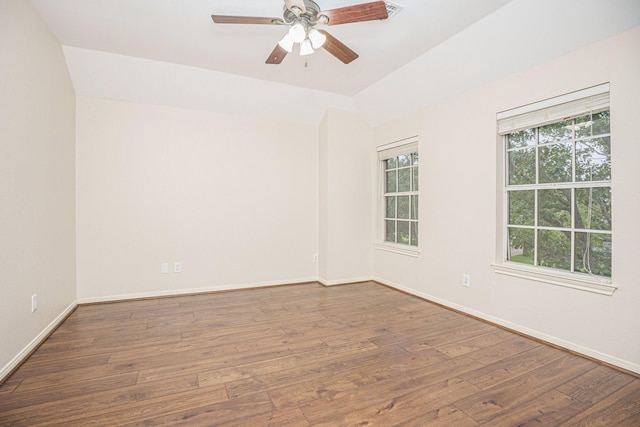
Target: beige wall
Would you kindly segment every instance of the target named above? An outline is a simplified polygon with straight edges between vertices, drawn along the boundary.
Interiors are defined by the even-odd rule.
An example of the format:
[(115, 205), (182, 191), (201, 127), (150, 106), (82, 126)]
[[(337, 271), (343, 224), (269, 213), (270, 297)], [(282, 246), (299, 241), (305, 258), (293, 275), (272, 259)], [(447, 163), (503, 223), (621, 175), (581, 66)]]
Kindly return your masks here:
[[(411, 292), (635, 371), (640, 373), (640, 318), (639, 314), (640, 286), (635, 266), (640, 258), (638, 216), (640, 209), (640, 145), (637, 141), (637, 119), (640, 115), (640, 27), (629, 32), (565, 56), (548, 64), (509, 77), (441, 103), (418, 113), (375, 129), (375, 145), (396, 140), (415, 133), (420, 134), (420, 255), (417, 259), (381, 251), (374, 252), (374, 275), (382, 281)], [(495, 261), (498, 139), (496, 133), (496, 112), (599, 84), (611, 81), (613, 189), (614, 281), (619, 287), (612, 297), (496, 274), (489, 265)], [(471, 275), (472, 283), (470, 289), (461, 286), (463, 272)]]
[(328, 109), (320, 126), (320, 246), (319, 279), (325, 285), (340, 284), (370, 279), (372, 271), (372, 242), (371, 238), (372, 214), (370, 206), (372, 170), (371, 157), (372, 130), (358, 114), (334, 109)]
[[(7, 374), (43, 335), (57, 318), (74, 306), (75, 296), (74, 171), (74, 110), (75, 96), (60, 45), (26, 0), (3, 0), (0, 5), (0, 265), (0, 379)], [(38, 294), (38, 311), (31, 312), (31, 294)]]
[[(77, 207), (78, 297), (81, 302), (297, 282), (316, 279), (318, 266), (312, 262), (312, 254), (318, 251), (318, 136), (316, 127), (234, 115), (83, 97), (77, 98)], [(160, 274), (161, 262), (170, 262), (170, 274)], [(182, 263), (182, 273), (173, 273), (173, 264), (176, 260)]]

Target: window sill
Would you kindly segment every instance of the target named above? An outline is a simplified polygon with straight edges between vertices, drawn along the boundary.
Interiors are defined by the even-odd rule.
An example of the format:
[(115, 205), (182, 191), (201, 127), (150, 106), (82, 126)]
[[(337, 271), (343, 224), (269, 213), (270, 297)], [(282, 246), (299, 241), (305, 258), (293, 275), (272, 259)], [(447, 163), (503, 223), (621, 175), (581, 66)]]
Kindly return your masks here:
[(418, 257), (420, 253), (419, 249), (412, 247), (403, 245), (385, 244), (381, 243), (375, 245), (375, 249), (383, 251), (395, 253), (409, 256), (414, 257)]
[(617, 288), (610, 279), (593, 277), (577, 273), (565, 273), (558, 271), (541, 267), (531, 267), (512, 262), (496, 263), (490, 264), (496, 273), (550, 284), (572, 288), (604, 295), (612, 295)]

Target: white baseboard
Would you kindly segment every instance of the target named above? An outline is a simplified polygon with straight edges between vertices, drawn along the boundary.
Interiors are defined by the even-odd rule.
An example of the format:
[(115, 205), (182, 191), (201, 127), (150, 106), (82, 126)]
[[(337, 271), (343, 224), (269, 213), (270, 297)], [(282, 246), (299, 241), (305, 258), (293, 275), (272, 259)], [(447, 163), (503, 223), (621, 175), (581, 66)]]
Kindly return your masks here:
[(0, 382), (1, 384), (29, 355), (53, 332), (78, 305), (77, 301), (74, 301), (61, 313), (42, 331), (22, 350), (6, 365), (0, 369)]
[(278, 281), (273, 281), (250, 283), (236, 284), (215, 286), (195, 288), (145, 292), (143, 293), (122, 294), (93, 297), (82, 297), (78, 299), (78, 304), (83, 304), (109, 302), (137, 299), (184, 295), (222, 291), (247, 289), (265, 287), (289, 285), (302, 283), (317, 282), (319, 278), (315, 277), (300, 278)]
[(374, 276), (372, 280), (407, 293), (470, 315), (504, 327), (519, 332), (523, 334), (586, 356), (632, 372), (640, 374), (640, 365), (605, 353), (600, 352), (554, 336), (493, 316), (469, 308), (395, 283)]
[(317, 279), (318, 282), (327, 287), (332, 286), (351, 284), (369, 281), (373, 280), (371, 276), (354, 278), (338, 280), (333, 280), (327, 281), (326, 279), (320, 278)]

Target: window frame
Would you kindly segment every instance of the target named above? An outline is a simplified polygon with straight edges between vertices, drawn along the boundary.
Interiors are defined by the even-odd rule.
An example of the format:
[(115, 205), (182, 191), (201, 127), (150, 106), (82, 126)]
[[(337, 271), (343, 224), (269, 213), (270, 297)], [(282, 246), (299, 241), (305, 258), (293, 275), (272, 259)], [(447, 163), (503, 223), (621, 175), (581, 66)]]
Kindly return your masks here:
[[(386, 222), (388, 219), (386, 213), (386, 197), (390, 194), (397, 196), (409, 196), (409, 209), (411, 212), (411, 196), (418, 196), (418, 206), (419, 202), (420, 185), (415, 192), (410, 186), (410, 191), (404, 192), (387, 193), (386, 188), (386, 160), (403, 155), (415, 153), (419, 155), (418, 142), (418, 136), (412, 137), (389, 143), (376, 147), (377, 154), (376, 158), (378, 175), (378, 187), (377, 196), (378, 200), (377, 219), (377, 235), (375, 239), (375, 249), (416, 257), (420, 254), (419, 219), (419, 209), (416, 220), (410, 217), (406, 220), (418, 224), (418, 243), (415, 245), (386, 241)], [(413, 172), (414, 168), (418, 168), (418, 183), (419, 181), (419, 164), (415, 166), (410, 165), (410, 182), (414, 181)], [(392, 219), (397, 223), (399, 219), (396, 217)]]
[[(508, 147), (508, 135), (522, 129), (537, 128), (569, 118), (588, 114), (593, 111), (609, 109), (609, 83), (579, 91), (520, 107), (497, 114), (497, 140), (499, 157), (498, 182), (498, 204), (496, 260), (492, 265), (495, 273), (612, 296), (617, 287), (613, 282), (613, 277), (598, 276), (580, 272), (568, 271), (536, 265), (530, 265), (509, 260), (509, 231), (513, 226), (509, 219), (509, 191), (534, 190), (534, 226), (521, 228), (533, 228), (535, 243), (538, 231), (545, 228), (538, 223), (538, 194), (541, 189), (569, 189), (572, 193), (571, 220), (572, 244), (575, 233), (584, 231), (575, 227), (574, 217), (576, 190), (580, 188), (608, 187), (612, 192), (612, 181), (579, 182), (574, 180), (566, 183), (540, 183), (538, 178), (539, 170), (539, 141), (533, 146), (536, 159), (536, 184), (509, 185), (509, 152), (516, 150)], [(575, 168), (575, 138), (572, 138), (572, 168)], [(572, 264), (574, 259), (574, 250), (573, 245), (571, 251)], [(612, 229), (602, 234), (614, 234)]]

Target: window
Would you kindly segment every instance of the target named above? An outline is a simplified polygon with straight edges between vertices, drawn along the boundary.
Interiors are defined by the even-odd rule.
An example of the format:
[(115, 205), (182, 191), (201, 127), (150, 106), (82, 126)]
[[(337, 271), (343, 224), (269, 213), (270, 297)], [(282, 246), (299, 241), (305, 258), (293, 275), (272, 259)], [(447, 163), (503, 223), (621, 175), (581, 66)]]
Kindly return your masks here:
[(417, 247), (418, 243), (418, 151), (417, 141), (407, 143), (403, 141), (402, 143), (396, 143), (387, 145), (378, 150), (378, 156), (381, 165), (382, 197), (383, 239), (384, 244), (394, 244)]
[(601, 284), (611, 283), (612, 267), (611, 135), (608, 84), (532, 105), (510, 116), (504, 113), (498, 119), (498, 128), (504, 139), (505, 166), (504, 175), (503, 262), (545, 270), (550, 275), (568, 273), (587, 283), (591, 281)]

